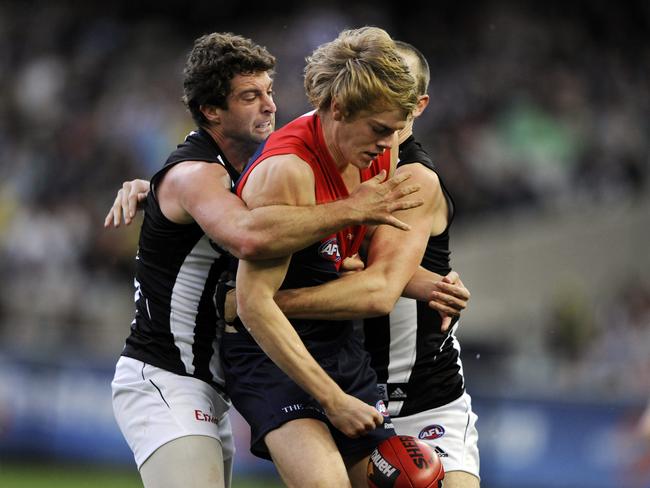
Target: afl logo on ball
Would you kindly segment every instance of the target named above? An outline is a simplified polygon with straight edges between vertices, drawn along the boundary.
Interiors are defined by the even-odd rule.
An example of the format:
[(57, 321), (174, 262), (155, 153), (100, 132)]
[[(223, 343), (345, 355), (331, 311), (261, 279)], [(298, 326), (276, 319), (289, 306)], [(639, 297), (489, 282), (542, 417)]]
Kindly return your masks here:
[(428, 426), (421, 430), (418, 436), (419, 439), (424, 440), (430, 440), (437, 439), (445, 435), (445, 430), (442, 426), (437, 424), (432, 425)]
[(335, 262), (339, 262), (341, 258), (340, 255), (338, 242), (336, 237), (331, 237), (322, 243), (318, 250), (319, 255), (325, 259)]

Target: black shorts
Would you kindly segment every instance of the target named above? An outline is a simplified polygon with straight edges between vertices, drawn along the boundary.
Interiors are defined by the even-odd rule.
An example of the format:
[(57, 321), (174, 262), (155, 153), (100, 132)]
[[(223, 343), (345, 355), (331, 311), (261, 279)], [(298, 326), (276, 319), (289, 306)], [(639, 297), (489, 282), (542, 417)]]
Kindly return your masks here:
[(227, 391), (235, 407), (251, 427), (251, 452), (258, 457), (271, 459), (264, 438), (269, 432), (292, 420), (311, 417), (327, 424), (342, 457), (360, 457), (369, 454), (383, 440), (395, 434), (390, 418), (378, 392), (376, 375), (370, 366), (370, 359), (359, 338), (355, 334), (327, 354), (314, 357), (320, 365), (345, 392), (378, 409), (384, 416), (384, 424), (364, 436), (353, 439), (348, 437), (330, 423), (318, 402), (301, 388), (274, 364), (259, 347), (248, 333), (223, 333), (221, 352), (225, 375)]

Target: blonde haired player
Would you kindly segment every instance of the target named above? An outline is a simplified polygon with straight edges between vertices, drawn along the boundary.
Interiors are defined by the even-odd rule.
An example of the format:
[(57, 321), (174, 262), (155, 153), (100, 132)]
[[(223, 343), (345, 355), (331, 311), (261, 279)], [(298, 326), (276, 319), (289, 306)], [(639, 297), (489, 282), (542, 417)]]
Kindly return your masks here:
[[(328, 487), (365, 486), (368, 455), (380, 441), (394, 434), (376, 391), (376, 377), (369, 365), (369, 359), (350, 321), (316, 320), (288, 320), (273, 298), (281, 286), (294, 288), (336, 281), (342, 260), (356, 253), (367, 230), (361, 226), (351, 226), (289, 257), (264, 261), (240, 260), (237, 276), (237, 306), (244, 326), (224, 335), (222, 352), (228, 390), (234, 405), (252, 427), (251, 449), (255, 455), (271, 458), (288, 487)], [(292, 205), (312, 205), (344, 197), (362, 182), (383, 170), (391, 170), (391, 148), (397, 148), (396, 131), (405, 127), (407, 118), (417, 104), (414, 81), (389, 35), (378, 27), (344, 31), (333, 41), (322, 45), (308, 58), (305, 73), (305, 92), (317, 111), (294, 120), (270, 136), (257, 159), (243, 173), (236, 190), (251, 209), (277, 203)]]
[[(441, 181), (429, 156), (413, 138), (413, 122), (428, 106), (429, 66), (421, 52), (409, 44), (396, 40), (397, 49), (404, 58), (416, 80), (418, 101), (411, 118), (399, 133), (400, 149), (397, 173), (410, 172), (412, 181), (422, 185), (419, 194), (425, 205), (399, 215), (412, 226), (408, 235), (399, 236), (383, 225), (375, 231), (370, 244), (365, 269), (324, 285), (301, 289), (280, 291), (274, 298), (288, 317), (331, 318), (349, 319), (381, 315), (364, 321), (365, 346), (371, 355), (373, 368), (377, 373), (380, 387), (396, 432), (417, 437), (431, 445), (439, 455), (445, 468), (445, 487), (460, 488), (477, 488), (479, 484), (479, 463), (477, 417), (472, 409), (470, 397), (465, 390), (459, 343), (455, 335), (459, 322), (449, 323), (425, 302), (399, 296), (406, 285), (405, 294), (417, 298), (425, 293), (417, 288), (431, 289), (431, 298), (443, 299), (449, 304), (448, 315), (458, 315), (470, 293), (455, 296), (450, 284), (463, 285), (450, 265), (449, 229), (454, 215), (453, 200)], [(413, 273), (418, 273), (418, 265), (446, 278), (432, 287), (431, 280), (409, 279)]]

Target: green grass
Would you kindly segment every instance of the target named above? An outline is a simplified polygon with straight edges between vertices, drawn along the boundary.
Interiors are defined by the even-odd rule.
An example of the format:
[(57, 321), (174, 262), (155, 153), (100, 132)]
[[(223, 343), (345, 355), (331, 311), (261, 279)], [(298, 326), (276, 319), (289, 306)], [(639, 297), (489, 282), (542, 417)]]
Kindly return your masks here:
[[(142, 488), (142, 484), (136, 470), (83, 467), (30, 464), (23, 465), (9, 464), (0, 461), (0, 487), (5, 488)], [(232, 488), (280, 488), (284, 486), (275, 478), (244, 478), (240, 476), (235, 476)]]

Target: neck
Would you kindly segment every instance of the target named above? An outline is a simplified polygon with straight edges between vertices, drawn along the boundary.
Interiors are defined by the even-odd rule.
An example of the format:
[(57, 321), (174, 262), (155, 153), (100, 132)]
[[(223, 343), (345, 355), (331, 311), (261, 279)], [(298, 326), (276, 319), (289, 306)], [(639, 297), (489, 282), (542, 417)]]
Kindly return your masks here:
[(339, 171), (342, 173), (349, 163), (346, 161), (337, 145), (333, 142), (336, 141), (336, 124), (329, 111), (320, 111), (319, 109), (318, 113), (320, 117), (323, 134), (326, 147)]
[(413, 131), (413, 124), (414, 120), (413, 118), (409, 118), (407, 122), (405, 127), (398, 132), (398, 143), (401, 144), (412, 135)]
[(213, 126), (203, 127), (215, 141), (225, 156), (227, 160), (238, 172), (242, 171), (257, 149), (258, 145), (255, 141), (243, 141), (234, 139), (223, 134), (218, 127)]

